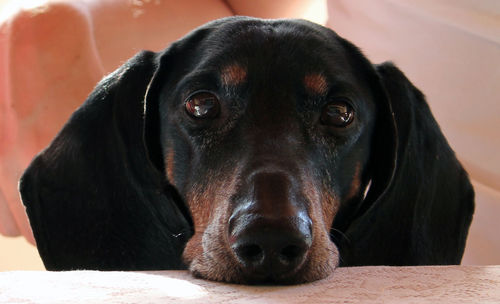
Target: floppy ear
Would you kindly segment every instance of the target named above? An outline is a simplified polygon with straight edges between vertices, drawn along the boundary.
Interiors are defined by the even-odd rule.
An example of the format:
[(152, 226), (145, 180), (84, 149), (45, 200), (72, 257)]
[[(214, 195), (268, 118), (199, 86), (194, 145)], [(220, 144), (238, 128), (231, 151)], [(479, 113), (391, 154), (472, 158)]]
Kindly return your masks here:
[[(20, 181), (20, 190), (35, 237), (39, 252), (47, 269), (52, 270), (86, 269), (119, 270), (150, 269), (179, 269), (184, 267), (180, 257), (185, 244), (191, 235), (191, 226), (184, 207), (162, 173), (160, 144), (154, 142), (159, 139), (158, 123), (153, 113), (157, 110), (156, 92), (148, 92), (148, 88), (159, 76), (157, 72), (167, 70), (164, 66), (169, 54), (168, 50), (164, 53), (142, 52), (100, 82), (84, 104), (77, 110), (51, 144), (33, 160)], [(148, 112), (148, 131), (145, 126), (145, 112)]]
[(342, 265), (402, 265), (459, 264), (463, 254), (466, 239), (474, 208), (474, 193), (466, 173), (452, 151), (434, 119), (422, 93), (412, 85), (402, 72), (390, 63), (375, 66), (383, 93), (377, 99), (377, 125), (373, 140), (372, 169), (372, 185), (366, 198), (351, 224), (344, 232), (346, 237), (339, 245), (342, 259)]

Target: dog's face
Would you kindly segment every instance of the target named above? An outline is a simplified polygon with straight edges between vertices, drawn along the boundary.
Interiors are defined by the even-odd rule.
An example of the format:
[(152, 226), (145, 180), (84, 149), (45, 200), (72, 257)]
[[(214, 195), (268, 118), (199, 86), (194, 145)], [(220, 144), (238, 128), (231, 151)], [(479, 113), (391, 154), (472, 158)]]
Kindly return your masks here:
[(175, 66), (168, 82), (164, 84), (160, 100), (161, 140), (165, 170), (168, 180), (177, 190), (189, 208), (194, 224), (194, 235), (187, 244), (183, 256), (191, 271), (199, 276), (217, 281), (296, 283), (328, 277), (338, 264), (339, 252), (330, 239), (330, 230), (337, 210), (343, 205), (362, 197), (368, 181), (367, 167), (376, 112), (373, 94), (362, 69), (355, 69), (352, 56), (341, 41), (331, 33), (319, 32), (308, 23), (282, 21), (268, 22), (249, 20), (223, 26), (195, 44)]
[(467, 176), (439, 129), (421, 92), (392, 64), (373, 65), (351, 44), (328, 29), (305, 21), (267, 20), (233, 17), (212, 22), (196, 30), (161, 52), (141, 52), (99, 83), (86, 101), (73, 115), (51, 144), (34, 159), (20, 181), (20, 190), (44, 265), (50, 270), (92, 269), (109, 270), (152, 270), (189, 268), (196, 276), (225, 282), (293, 284), (321, 279), (332, 273), (336, 266), (458, 264), (462, 256), (474, 206), (473, 191)]

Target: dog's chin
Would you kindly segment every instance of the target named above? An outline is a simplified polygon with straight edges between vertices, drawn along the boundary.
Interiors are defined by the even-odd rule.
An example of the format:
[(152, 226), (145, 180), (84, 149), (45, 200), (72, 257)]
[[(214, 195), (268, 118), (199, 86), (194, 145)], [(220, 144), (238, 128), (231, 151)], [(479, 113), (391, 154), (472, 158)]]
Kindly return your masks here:
[[(194, 277), (214, 281), (229, 283), (253, 285), (289, 285), (306, 283), (324, 279), (331, 275), (338, 265), (339, 257), (338, 251), (334, 243), (328, 242), (328, 244), (322, 246), (311, 252), (303, 264), (300, 268), (292, 272), (280, 275), (267, 274), (263, 275), (245, 273), (245, 271), (241, 268), (232, 254), (221, 250), (211, 251), (204, 251), (188, 260), (189, 270)], [(189, 251), (189, 243), (187, 248)]]

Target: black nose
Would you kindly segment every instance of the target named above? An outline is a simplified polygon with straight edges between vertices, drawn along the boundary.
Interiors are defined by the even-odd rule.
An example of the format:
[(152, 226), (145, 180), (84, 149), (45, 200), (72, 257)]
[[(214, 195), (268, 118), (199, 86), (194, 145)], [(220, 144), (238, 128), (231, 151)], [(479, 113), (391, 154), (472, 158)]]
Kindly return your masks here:
[(241, 267), (247, 276), (258, 280), (274, 279), (292, 273), (302, 265), (311, 246), (312, 238), (310, 224), (305, 222), (299, 218), (295, 218), (287, 222), (280, 221), (279, 227), (273, 227), (273, 225), (260, 224), (258, 220), (239, 233), (237, 239), (232, 243), (231, 247)]
[(300, 193), (298, 183), (292, 175), (277, 171), (260, 171), (250, 175), (248, 182), (241, 195), (234, 200), (235, 207), (229, 220), (229, 244), (245, 276), (251, 281), (284, 281), (298, 270), (304, 263), (312, 243), (312, 222), (306, 210), (306, 200)]

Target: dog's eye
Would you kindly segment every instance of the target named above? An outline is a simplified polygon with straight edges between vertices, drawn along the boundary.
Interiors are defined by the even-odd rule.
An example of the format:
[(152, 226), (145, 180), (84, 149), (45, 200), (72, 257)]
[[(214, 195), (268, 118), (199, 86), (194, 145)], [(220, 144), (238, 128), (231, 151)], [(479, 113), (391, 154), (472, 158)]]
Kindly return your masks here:
[(188, 114), (195, 118), (212, 118), (216, 117), (219, 113), (219, 109), (220, 107), (218, 98), (215, 95), (208, 92), (199, 92), (192, 95), (186, 100), (185, 104), (185, 108)]
[(322, 123), (326, 125), (330, 125), (336, 127), (345, 127), (349, 125), (354, 119), (354, 111), (352, 107), (346, 102), (339, 101), (335, 102), (329, 104), (324, 108), (320, 118)]

